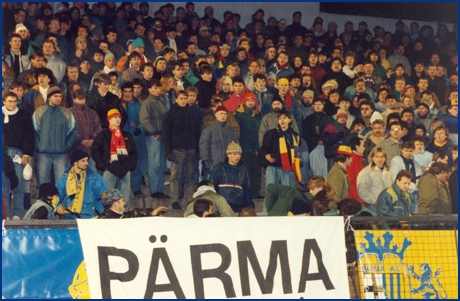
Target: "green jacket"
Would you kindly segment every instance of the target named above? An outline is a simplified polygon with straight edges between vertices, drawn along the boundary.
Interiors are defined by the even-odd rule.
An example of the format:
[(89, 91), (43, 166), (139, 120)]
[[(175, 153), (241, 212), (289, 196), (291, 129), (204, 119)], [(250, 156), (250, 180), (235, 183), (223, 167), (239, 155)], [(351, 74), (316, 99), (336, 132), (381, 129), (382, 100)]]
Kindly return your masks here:
[(382, 191), (379, 195), (377, 201), (377, 216), (411, 216), (411, 202), (410, 195), (406, 192), (402, 192), (395, 182), (390, 187)]
[(262, 117), (261, 113), (254, 109), (254, 110), (249, 109), (243, 104), (241, 104), (237, 107), (235, 116), (240, 128), (240, 132), (244, 134), (240, 136), (240, 144), (244, 153), (249, 153), (257, 155), (259, 150), (258, 139), (258, 135), (261, 123)]
[(419, 191), (419, 209), (418, 214), (452, 214), (451, 196), (449, 188), (446, 184), (440, 181), (433, 175), (430, 173), (426, 175), (421, 177), (418, 183)]
[(349, 197), (350, 185), (350, 181), (347, 174), (346, 170), (340, 165), (337, 163), (335, 163), (329, 172), (327, 177), (327, 181), (332, 187), (341, 200)]
[(267, 209), (268, 216), (287, 216), (291, 208), (294, 198), (300, 199), (309, 204), (311, 204), (313, 197), (309, 192), (302, 192), (297, 189), (292, 187), (279, 184), (270, 184), (266, 187), (265, 200), (265, 205)]

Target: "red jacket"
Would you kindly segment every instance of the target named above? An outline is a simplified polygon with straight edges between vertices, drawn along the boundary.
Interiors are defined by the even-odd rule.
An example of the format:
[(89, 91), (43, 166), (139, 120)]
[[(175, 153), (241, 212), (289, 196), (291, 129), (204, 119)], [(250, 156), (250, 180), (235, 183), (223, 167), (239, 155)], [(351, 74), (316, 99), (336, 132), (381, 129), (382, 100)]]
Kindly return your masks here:
[(363, 158), (363, 155), (360, 155), (354, 151), (353, 150), (352, 157), (352, 162), (348, 168), (346, 169), (350, 182), (350, 188), (349, 197), (357, 199), (360, 203), (364, 204), (364, 203), (360, 198), (358, 194), (357, 187), (357, 177), (359, 173), (363, 168), (362, 162)]

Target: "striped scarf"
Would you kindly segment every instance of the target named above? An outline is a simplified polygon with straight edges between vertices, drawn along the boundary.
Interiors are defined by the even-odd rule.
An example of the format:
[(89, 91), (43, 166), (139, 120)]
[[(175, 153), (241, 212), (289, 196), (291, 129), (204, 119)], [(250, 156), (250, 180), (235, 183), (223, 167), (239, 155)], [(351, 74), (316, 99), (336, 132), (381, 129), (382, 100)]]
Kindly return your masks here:
[(290, 142), (286, 140), (284, 133), (279, 126), (278, 128), (279, 140), (279, 145), (281, 161), (282, 169), (286, 171), (292, 170), (294, 173), (298, 182), (301, 182), (302, 176), (300, 170), (300, 163), (299, 152), (298, 147), (300, 140), (299, 136), (295, 136), (292, 132), (292, 129), (290, 128), (286, 131), (288, 131), (287, 135), (292, 135), (293, 144), (288, 150), (288, 145)]

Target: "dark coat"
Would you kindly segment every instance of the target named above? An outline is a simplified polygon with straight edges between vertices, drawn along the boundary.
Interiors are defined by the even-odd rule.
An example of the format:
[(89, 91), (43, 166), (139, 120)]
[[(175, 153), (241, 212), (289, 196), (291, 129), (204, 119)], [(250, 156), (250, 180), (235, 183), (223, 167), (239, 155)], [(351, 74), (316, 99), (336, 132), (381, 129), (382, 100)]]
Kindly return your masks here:
[(87, 99), (86, 107), (96, 111), (101, 121), (101, 128), (108, 128), (107, 114), (109, 110), (114, 109), (118, 110), (122, 116), (122, 120), (120, 128), (123, 128), (125, 123), (127, 119), (127, 115), (125, 110), (122, 105), (119, 98), (115, 95), (109, 92), (104, 96), (100, 95), (96, 86), (89, 92)]
[(135, 170), (138, 158), (138, 150), (133, 138), (128, 132), (122, 131), (128, 155), (118, 155), (118, 160), (116, 161), (110, 162), (110, 144), (112, 132), (108, 129), (105, 129), (99, 133), (94, 140), (91, 151), (91, 155), (96, 164), (96, 168), (102, 171), (107, 170), (117, 177), (121, 179), (130, 171)]

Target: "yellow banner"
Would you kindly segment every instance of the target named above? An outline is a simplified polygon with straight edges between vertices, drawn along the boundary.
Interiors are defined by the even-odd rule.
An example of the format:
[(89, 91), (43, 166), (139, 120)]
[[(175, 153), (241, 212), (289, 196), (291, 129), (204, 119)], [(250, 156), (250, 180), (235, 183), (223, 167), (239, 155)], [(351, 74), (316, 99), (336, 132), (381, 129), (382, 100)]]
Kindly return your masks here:
[(359, 278), (362, 298), (371, 299), (378, 299), (382, 298), (395, 299), (407, 298), (418, 299), (458, 299), (458, 264), (457, 235), (456, 231), (440, 230), (421, 231), (399, 230), (390, 231), (384, 230), (377, 231), (357, 230), (355, 234)]

